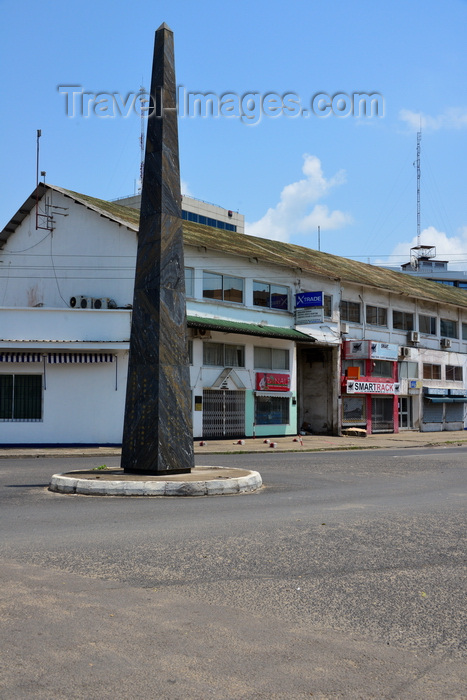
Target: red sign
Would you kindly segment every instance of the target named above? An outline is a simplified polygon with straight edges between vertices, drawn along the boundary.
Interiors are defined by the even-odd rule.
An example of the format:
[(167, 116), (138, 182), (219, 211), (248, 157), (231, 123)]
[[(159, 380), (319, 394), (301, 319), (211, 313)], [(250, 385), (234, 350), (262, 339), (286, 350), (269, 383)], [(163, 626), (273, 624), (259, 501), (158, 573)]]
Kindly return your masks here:
[(256, 373), (256, 390), (261, 391), (269, 391), (286, 392), (290, 390), (290, 374), (261, 373)]

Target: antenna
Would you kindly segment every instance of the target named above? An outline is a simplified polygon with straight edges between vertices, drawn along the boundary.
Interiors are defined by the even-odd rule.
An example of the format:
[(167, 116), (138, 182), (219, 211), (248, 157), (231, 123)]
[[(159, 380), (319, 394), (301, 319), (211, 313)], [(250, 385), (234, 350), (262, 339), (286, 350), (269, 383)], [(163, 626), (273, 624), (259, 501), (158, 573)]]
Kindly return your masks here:
[(417, 134), (417, 157), (416, 161), (417, 175), (417, 246), (421, 246), (421, 217), (420, 194), (420, 188), (421, 170), (420, 165), (421, 143), (421, 119), (420, 122), (420, 128)]
[(320, 226), (318, 226), (318, 251), (320, 251)]

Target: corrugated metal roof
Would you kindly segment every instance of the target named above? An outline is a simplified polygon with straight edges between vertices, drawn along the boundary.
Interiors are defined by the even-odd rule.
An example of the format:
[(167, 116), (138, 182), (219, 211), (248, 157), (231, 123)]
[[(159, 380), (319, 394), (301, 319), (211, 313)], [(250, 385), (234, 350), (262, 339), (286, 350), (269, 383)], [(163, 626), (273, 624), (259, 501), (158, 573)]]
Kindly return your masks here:
[(249, 323), (238, 322), (224, 319), (218, 319), (188, 315), (187, 322), (188, 327), (209, 330), (215, 330), (234, 333), (272, 338), (278, 338), (304, 342), (316, 342), (314, 338), (291, 328), (278, 327)]
[[(441, 284), (432, 281), (307, 248), (302, 246), (250, 236), (246, 234), (218, 229), (183, 220), (184, 241), (188, 245), (199, 246), (229, 254), (255, 259), (260, 261), (296, 269), (301, 272), (383, 290), (403, 296), (426, 300), (435, 303), (443, 303), (467, 308), (467, 291)], [(137, 232), (139, 221), (139, 211), (114, 202), (110, 202), (78, 193), (51, 185), (39, 185), (41, 197), (44, 193), (46, 188), (57, 191), (104, 216)], [(15, 215), (0, 234), (0, 248), (35, 204), (34, 192)]]

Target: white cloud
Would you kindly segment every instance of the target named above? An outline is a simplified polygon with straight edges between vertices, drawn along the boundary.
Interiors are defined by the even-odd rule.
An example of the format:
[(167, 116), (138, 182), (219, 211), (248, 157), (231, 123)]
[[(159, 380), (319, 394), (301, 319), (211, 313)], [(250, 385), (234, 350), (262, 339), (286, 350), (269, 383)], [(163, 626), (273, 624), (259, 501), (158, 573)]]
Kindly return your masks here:
[(399, 118), (409, 126), (412, 130), (417, 131), (422, 127), (422, 131), (434, 131), (442, 129), (458, 129), (467, 128), (467, 108), (447, 108), (445, 112), (433, 117), (433, 116), (423, 114), (404, 109), (399, 112)]
[(188, 184), (185, 180), (181, 179), (181, 191), (182, 195), (186, 195), (187, 196), (192, 197), (193, 195)]
[(328, 180), (324, 177), (320, 161), (316, 156), (305, 154), (302, 170), (306, 178), (285, 186), (281, 192), (280, 199), (276, 206), (269, 209), (263, 217), (258, 221), (246, 224), (246, 233), (255, 236), (288, 242), (291, 235), (298, 233), (316, 233), (318, 224), (323, 231), (341, 228), (353, 222), (351, 214), (339, 210), (329, 211), (327, 206), (315, 203), (326, 195), (332, 188), (345, 182), (345, 173), (341, 170)]
[[(438, 231), (435, 227), (431, 226), (422, 231), (421, 236), (421, 244), (436, 247), (436, 259), (449, 261), (448, 270), (467, 270), (467, 225), (458, 231), (460, 235), (449, 237), (443, 232)], [(411, 241), (397, 244), (391, 255), (390, 260), (396, 262), (390, 263), (394, 266), (410, 261), (410, 248), (417, 246), (417, 237), (414, 237)]]

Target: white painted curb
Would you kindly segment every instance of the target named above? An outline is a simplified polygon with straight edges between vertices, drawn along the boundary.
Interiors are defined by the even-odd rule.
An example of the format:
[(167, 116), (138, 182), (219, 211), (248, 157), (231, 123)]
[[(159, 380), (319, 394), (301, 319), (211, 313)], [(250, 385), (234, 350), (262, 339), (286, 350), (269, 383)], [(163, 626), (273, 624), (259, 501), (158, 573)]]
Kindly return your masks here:
[(225, 495), (254, 492), (262, 487), (262, 478), (258, 472), (245, 470), (246, 474), (240, 477), (218, 478), (210, 480), (190, 481), (132, 481), (128, 480), (100, 481), (74, 477), (69, 475), (57, 474), (52, 476), (49, 487), (50, 491), (59, 493), (88, 495), (117, 496), (202, 496)]

